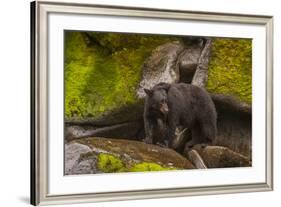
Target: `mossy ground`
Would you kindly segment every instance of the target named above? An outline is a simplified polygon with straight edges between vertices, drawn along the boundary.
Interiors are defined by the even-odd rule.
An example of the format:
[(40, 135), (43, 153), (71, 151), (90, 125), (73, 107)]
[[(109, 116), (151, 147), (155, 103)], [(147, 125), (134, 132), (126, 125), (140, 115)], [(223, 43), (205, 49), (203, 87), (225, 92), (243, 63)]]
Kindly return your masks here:
[(65, 33), (65, 118), (73, 118), (96, 117), (104, 112), (121, 106), (135, 103), (137, 100), (135, 92), (141, 77), (142, 65), (146, 57), (148, 57), (152, 50), (158, 46), (172, 39), (164, 36), (141, 35), (106, 33), (93, 33), (73, 32), (69, 31)]
[(172, 167), (168, 167), (162, 166), (156, 163), (148, 162), (146, 162), (136, 163), (131, 166), (126, 166), (122, 160), (118, 157), (114, 155), (105, 153), (100, 153), (98, 156), (98, 160), (97, 165), (98, 169), (105, 173), (124, 172), (138, 172), (155, 171), (159, 171), (176, 170), (177, 168)]
[(207, 85), (207, 90), (211, 92), (219, 93), (233, 96), (246, 103), (251, 103), (252, 97), (252, 40), (248, 39), (238, 39), (216, 38), (213, 42), (211, 59), (209, 65), (209, 75)]

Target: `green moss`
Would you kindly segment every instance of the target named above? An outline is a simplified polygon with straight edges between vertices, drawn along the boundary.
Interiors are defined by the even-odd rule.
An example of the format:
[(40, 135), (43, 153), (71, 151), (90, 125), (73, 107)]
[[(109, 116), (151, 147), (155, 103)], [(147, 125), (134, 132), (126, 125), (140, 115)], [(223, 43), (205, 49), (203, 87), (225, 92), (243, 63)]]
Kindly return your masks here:
[(130, 167), (130, 171), (133, 172), (137, 172), (154, 171), (163, 171), (172, 170), (176, 170), (176, 168), (168, 167), (164, 167), (158, 164), (154, 163), (147, 162), (143, 162), (141, 163), (135, 164), (131, 169)]
[(236, 39), (218, 38), (214, 40), (212, 48), (212, 53), (209, 65), (209, 76), (207, 86), (208, 91), (218, 93), (235, 96), (235, 97), (244, 102), (251, 103), (252, 97), (252, 40), (240, 39)]
[(143, 162), (135, 164), (132, 166), (126, 166), (122, 160), (118, 157), (111, 154), (104, 153), (100, 153), (98, 156), (97, 164), (97, 168), (103, 172), (105, 173), (124, 172), (137, 172), (156, 171), (176, 170), (178, 168), (170, 167), (165, 167), (155, 163), (149, 162)]
[(117, 108), (124, 105), (134, 104), (137, 100), (135, 92), (141, 77), (142, 65), (146, 57), (148, 57), (152, 50), (159, 45), (172, 39), (164, 36), (140, 35), (125, 34), (105, 33), (88, 33), (76, 32), (65, 32), (65, 118), (74, 118), (97, 117), (104, 112)]
[(98, 155), (98, 160), (97, 165), (98, 169), (106, 173), (119, 172), (125, 171), (125, 167), (121, 159), (120, 159), (116, 156), (109, 154), (102, 153)]

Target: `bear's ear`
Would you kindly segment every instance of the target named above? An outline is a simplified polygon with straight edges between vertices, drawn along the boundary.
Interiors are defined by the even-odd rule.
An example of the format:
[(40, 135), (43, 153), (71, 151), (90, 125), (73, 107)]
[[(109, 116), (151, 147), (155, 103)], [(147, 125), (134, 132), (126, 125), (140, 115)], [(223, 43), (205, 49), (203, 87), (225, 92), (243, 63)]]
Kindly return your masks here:
[(144, 88), (145, 93), (149, 96), (152, 96), (152, 91), (148, 89)]
[(170, 89), (171, 85), (172, 84), (166, 83), (162, 83), (164, 82), (160, 83), (162, 89), (163, 88), (167, 93), (169, 89)]

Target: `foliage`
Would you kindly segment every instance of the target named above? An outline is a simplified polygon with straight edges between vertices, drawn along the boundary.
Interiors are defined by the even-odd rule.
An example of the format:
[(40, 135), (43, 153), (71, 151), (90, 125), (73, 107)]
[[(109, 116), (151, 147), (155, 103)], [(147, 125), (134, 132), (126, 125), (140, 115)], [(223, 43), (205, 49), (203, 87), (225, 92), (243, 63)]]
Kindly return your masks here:
[(65, 33), (65, 114), (66, 118), (96, 117), (106, 111), (125, 105), (134, 104), (137, 100), (135, 92), (139, 81), (141, 77), (142, 65), (145, 59), (155, 47), (164, 43), (172, 39), (164, 36), (122, 34), (112, 33), (95, 33), (71, 32), (69, 31)]
[(251, 103), (252, 97), (252, 41), (244, 39), (238, 39), (216, 38), (213, 42), (211, 59), (209, 65), (209, 76), (207, 86), (208, 91), (218, 93), (235, 96), (240, 100), (244, 102)]

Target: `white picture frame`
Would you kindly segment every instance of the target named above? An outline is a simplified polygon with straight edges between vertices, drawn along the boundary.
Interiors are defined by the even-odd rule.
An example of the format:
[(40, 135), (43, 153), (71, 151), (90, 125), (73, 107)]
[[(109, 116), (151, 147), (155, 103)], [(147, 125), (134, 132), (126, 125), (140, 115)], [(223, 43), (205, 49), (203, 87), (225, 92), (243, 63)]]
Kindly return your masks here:
[[(165, 10), (146, 8), (137, 8), (81, 4), (37, 1), (31, 3), (31, 49), (32, 60), (31, 65), (31, 105), (32, 109), (31, 122), (32, 129), (31, 138), (31, 201), (32, 205), (45, 204), (73, 203), (168, 197), (241, 192), (264, 191), (273, 189), (273, 80), (273, 32), (273, 17), (267, 16), (249, 15)], [(152, 175), (139, 173), (125, 174), (81, 176), (71, 176), (65, 177), (62, 172), (63, 162), (63, 90), (57, 90), (63, 87), (63, 33), (64, 29), (124, 32), (189, 35), (238, 37), (253, 38), (254, 51), (253, 64), (253, 97), (258, 90), (260, 95), (253, 99), (253, 120), (258, 120), (253, 128), (260, 137), (253, 147), (253, 167), (244, 169), (214, 170), (191, 172), (157, 172)], [(173, 182), (164, 184), (160, 181), (170, 176), (174, 177), (179, 177)], [(226, 173), (231, 179), (225, 179), (218, 182), (214, 177), (219, 177)], [(193, 31), (180, 30), (184, 24), (191, 27)], [(148, 182), (131, 183), (135, 180), (152, 180)], [(255, 148), (259, 150), (255, 158)], [(257, 114), (255, 110), (265, 112)], [(121, 182), (115, 183), (116, 178)], [(152, 26), (147, 25), (148, 20)], [(109, 182), (103, 186), (104, 181)], [(213, 181), (207, 184), (207, 180)], [(188, 176), (190, 180), (184, 179)], [(118, 20), (118, 24), (113, 24)], [(139, 27), (134, 27), (137, 23)], [(167, 31), (167, 27), (172, 29)], [(201, 178), (196, 180), (196, 176)]]

